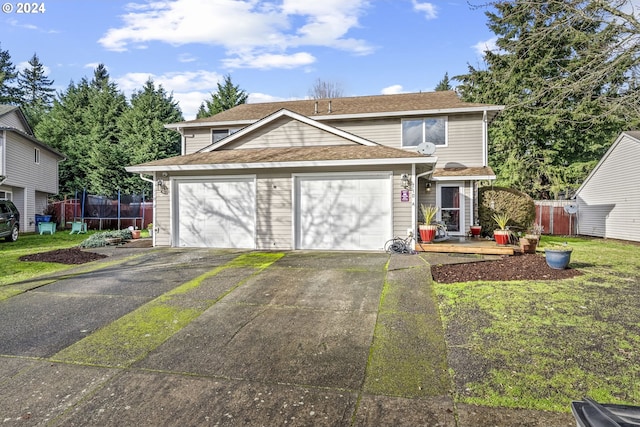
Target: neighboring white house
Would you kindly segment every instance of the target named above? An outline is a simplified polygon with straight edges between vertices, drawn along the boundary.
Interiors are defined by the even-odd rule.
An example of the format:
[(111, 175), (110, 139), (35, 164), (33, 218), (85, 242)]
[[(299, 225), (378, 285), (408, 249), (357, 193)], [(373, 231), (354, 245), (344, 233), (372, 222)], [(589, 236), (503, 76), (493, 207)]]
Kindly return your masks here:
[(446, 223), (451, 235), (465, 235), (477, 217), (477, 186), (479, 181), (496, 179), (487, 162), (487, 127), (503, 106), (462, 102), (455, 92), (432, 92), (251, 104), (244, 104), (210, 117), (166, 125), (182, 134), (182, 155), (125, 168), (130, 172), (153, 177), (154, 184), (154, 245), (181, 247), (219, 247), (223, 248), (381, 250), (388, 239), (416, 231), (419, 220), (419, 204), (432, 204), (440, 207), (438, 218)]
[(0, 105), (0, 199), (7, 199), (12, 200), (20, 212), (21, 218), (20, 225), (21, 231), (35, 231), (35, 214), (41, 214), (47, 205), (48, 196), (58, 194), (58, 163), (64, 159), (63, 155), (39, 141), (33, 136), (33, 132), (19, 107), (6, 105)]
[(630, 131), (621, 133), (578, 190), (575, 197), (578, 207), (577, 219), (578, 223), (577, 234), (634, 241), (640, 241), (640, 131)]

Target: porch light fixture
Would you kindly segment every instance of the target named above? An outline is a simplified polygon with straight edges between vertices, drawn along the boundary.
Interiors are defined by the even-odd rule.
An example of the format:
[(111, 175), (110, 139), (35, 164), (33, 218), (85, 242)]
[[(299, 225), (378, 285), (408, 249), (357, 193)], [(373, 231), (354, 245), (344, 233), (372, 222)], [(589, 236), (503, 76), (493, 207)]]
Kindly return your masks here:
[(428, 192), (432, 191), (431, 190), (432, 185), (431, 181), (427, 181), (425, 186), (425, 190)]
[(158, 188), (162, 194), (167, 194), (168, 192), (168, 188), (166, 184), (162, 179), (158, 179), (156, 182), (156, 184)]
[(402, 174), (401, 177), (401, 185), (404, 189), (408, 189), (410, 186), (410, 179), (408, 174)]

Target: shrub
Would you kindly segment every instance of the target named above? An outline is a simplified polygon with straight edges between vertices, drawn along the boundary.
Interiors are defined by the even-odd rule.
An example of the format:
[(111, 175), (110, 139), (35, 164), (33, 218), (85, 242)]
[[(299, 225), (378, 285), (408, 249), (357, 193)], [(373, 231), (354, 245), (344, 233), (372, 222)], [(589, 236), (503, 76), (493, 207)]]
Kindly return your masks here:
[(132, 235), (131, 230), (126, 229), (122, 230), (107, 231), (96, 233), (92, 235), (82, 242), (79, 246), (83, 248), (89, 248), (102, 247), (107, 245), (107, 239), (112, 238), (120, 238), (124, 240), (128, 240), (132, 239)]
[(510, 219), (509, 224), (510, 229), (516, 231), (525, 231), (530, 228), (535, 219), (535, 205), (533, 199), (526, 194), (514, 189), (499, 187), (483, 187), (479, 189), (479, 204), (478, 208), (479, 220), (479, 224), (485, 232), (490, 234), (492, 230), (496, 229), (496, 223), (494, 219), (494, 215), (499, 214), (507, 215)]

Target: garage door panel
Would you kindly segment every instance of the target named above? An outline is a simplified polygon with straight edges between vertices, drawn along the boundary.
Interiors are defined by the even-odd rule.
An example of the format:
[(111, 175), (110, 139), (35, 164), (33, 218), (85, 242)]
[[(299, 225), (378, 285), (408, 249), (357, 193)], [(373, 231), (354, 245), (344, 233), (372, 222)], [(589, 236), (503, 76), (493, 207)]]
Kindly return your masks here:
[(298, 201), (297, 222), (297, 247), (303, 249), (333, 249), (360, 250), (381, 249), (391, 233), (391, 195), (389, 174), (382, 175), (353, 175), (322, 177), (298, 177), (296, 184)]
[(253, 178), (221, 180), (182, 182), (178, 183), (178, 246), (187, 247), (246, 248), (254, 248), (255, 222), (255, 186)]

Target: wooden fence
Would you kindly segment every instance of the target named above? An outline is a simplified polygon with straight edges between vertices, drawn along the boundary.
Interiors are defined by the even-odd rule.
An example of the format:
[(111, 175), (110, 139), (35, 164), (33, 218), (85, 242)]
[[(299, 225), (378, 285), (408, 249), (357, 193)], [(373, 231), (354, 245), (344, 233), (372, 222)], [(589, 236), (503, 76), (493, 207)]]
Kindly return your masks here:
[(569, 200), (541, 200), (535, 201), (536, 213), (535, 223), (543, 228), (543, 234), (556, 235), (576, 235), (576, 225), (577, 219), (576, 214), (569, 214), (565, 211), (564, 207), (568, 205), (575, 204), (575, 201)]

